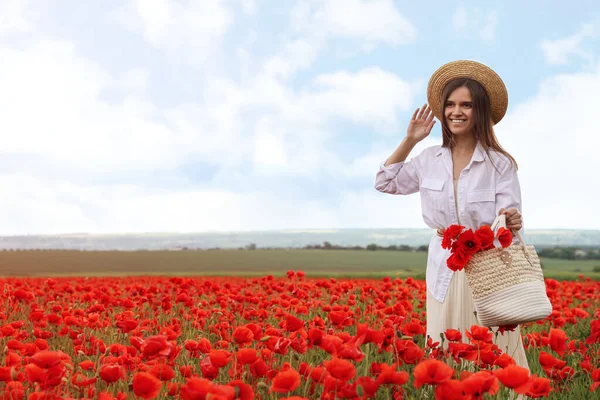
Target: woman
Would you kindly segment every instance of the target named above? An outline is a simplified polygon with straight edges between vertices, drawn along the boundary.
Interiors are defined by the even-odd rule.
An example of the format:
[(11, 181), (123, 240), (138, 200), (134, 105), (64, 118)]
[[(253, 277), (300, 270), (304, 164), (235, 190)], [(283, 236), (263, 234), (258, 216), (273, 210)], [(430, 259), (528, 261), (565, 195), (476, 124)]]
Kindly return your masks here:
[[(492, 127), (504, 117), (508, 103), (507, 91), (500, 77), (488, 67), (477, 62), (461, 60), (449, 63), (439, 68), (430, 79), (428, 87), (428, 104), (414, 112), (404, 139), (393, 153), (380, 168), (376, 177), (375, 189), (384, 193), (404, 195), (420, 192), (423, 219), (428, 226), (437, 230), (430, 241), (426, 274), (427, 296), (427, 334), (436, 342), (448, 328), (460, 330), (463, 334), (473, 325), (479, 325), (464, 270), (454, 272), (445, 265), (450, 252), (441, 248), (443, 228), (453, 224), (459, 224), (474, 230), (485, 224), (490, 225), (500, 213), (506, 214), (506, 225), (508, 229), (522, 230), (521, 195), (516, 162), (499, 144)], [(498, 335), (494, 340), (501, 350), (513, 357), (518, 365), (529, 368), (523, 346), (519, 326), (513, 331)], [(434, 116), (441, 121), (443, 137), (442, 145), (428, 147), (409, 161), (406, 160), (414, 146), (429, 135), (435, 123)]]

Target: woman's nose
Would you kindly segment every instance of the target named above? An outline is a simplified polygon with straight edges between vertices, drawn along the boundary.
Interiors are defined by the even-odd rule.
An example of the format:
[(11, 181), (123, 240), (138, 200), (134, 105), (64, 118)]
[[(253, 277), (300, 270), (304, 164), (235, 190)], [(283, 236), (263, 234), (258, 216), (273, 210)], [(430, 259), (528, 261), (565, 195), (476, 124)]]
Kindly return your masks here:
[(452, 114), (456, 115), (460, 115), (462, 112), (461, 107), (459, 105), (455, 105), (452, 110)]

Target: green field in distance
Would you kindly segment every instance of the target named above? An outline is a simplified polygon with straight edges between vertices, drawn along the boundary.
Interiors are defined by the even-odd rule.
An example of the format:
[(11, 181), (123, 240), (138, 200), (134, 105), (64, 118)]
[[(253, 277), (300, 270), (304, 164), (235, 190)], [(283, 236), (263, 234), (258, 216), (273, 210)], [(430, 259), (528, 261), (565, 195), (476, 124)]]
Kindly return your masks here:
[[(201, 275), (214, 276), (218, 275), (259, 276), (267, 275), (282, 276), (289, 270), (303, 270), (308, 276), (319, 277), (370, 277), (397, 276), (424, 279), (427, 253), (422, 252), (347, 250), (263, 250), (250, 250), (161, 251), (75, 251), (71, 250), (51, 251), (0, 251), (0, 276), (115, 276), (138, 275), (178, 275), (182, 276)], [(575, 261), (542, 258), (545, 277), (559, 279), (576, 279), (579, 274), (596, 279), (600, 279), (600, 273), (594, 271), (600, 269), (600, 261), (594, 260)]]

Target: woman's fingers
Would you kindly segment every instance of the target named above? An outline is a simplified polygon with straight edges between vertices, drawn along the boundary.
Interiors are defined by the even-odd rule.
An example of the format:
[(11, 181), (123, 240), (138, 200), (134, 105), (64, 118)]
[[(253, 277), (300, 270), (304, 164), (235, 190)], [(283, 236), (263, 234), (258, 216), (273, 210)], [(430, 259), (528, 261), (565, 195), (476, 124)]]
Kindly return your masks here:
[(412, 119), (412, 120), (416, 120), (417, 116), (417, 115), (420, 110), (418, 107), (413, 114)]
[(508, 229), (519, 230), (522, 228), (522, 217), (518, 210), (519, 209), (514, 208), (508, 209), (501, 208), (498, 213), (499, 215), (504, 214), (506, 217), (506, 226)]
[(427, 130), (429, 133), (435, 124), (436, 122), (437, 121), (433, 120), (428, 122), (430, 123), (427, 126)]
[(417, 119), (422, 119), (422, 117), (427, 107), (427, 104), (424, 104), (419, 113)]

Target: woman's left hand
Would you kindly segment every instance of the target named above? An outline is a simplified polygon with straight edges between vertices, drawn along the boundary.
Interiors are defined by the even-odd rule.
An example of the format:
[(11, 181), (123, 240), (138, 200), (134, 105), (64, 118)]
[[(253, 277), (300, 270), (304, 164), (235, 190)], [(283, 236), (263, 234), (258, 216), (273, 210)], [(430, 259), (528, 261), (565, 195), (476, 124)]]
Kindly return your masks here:
[(505, 214), (506, 218), (506, 225), (507, 229), (512, 230), (521, 230), (522, 226), (522, 217), (519, 211), (515, 208), (511, 208), (507, 210), (503, 208), (499, 210), (499, 214)]

